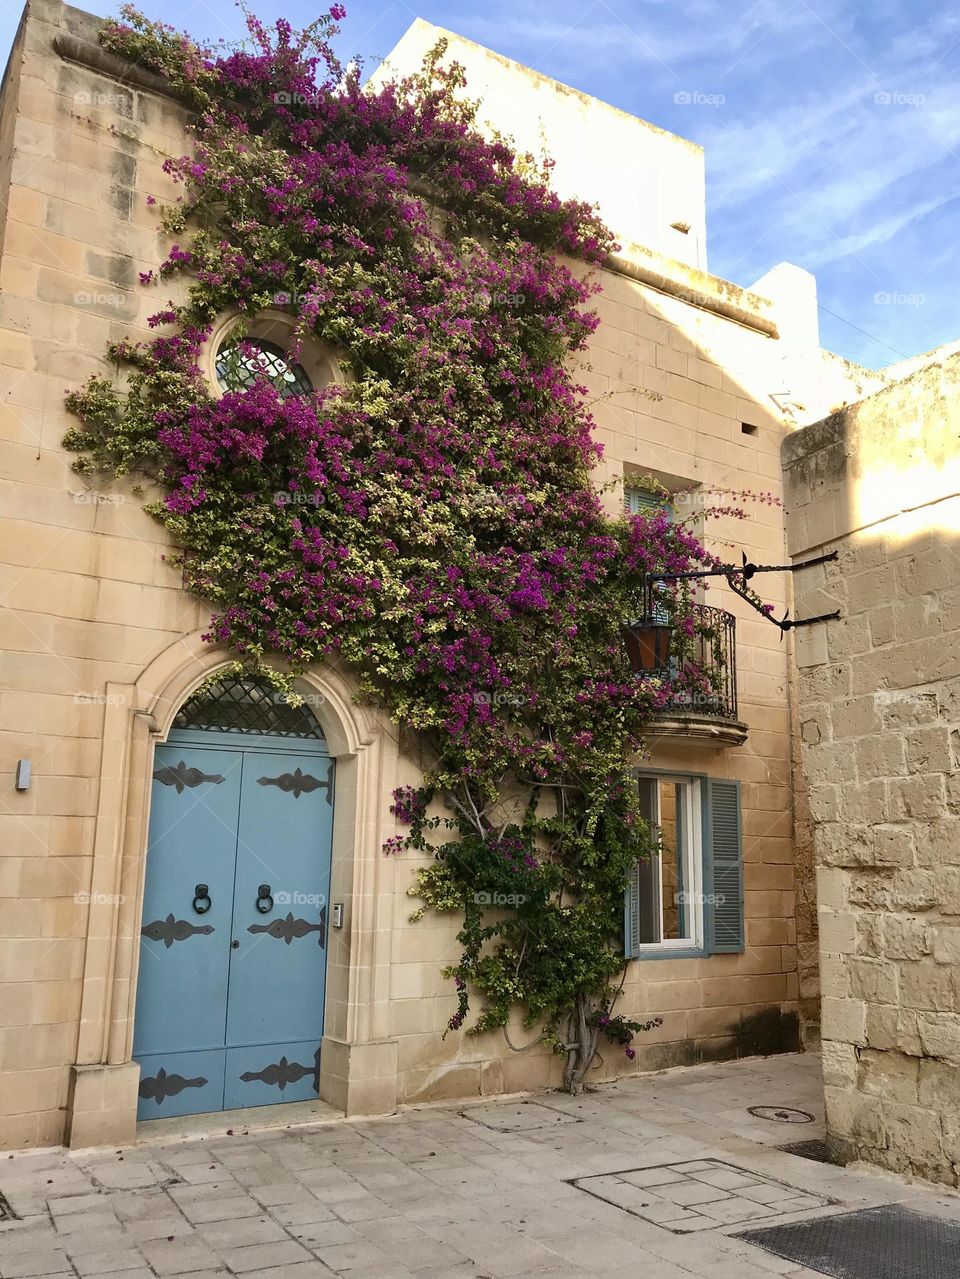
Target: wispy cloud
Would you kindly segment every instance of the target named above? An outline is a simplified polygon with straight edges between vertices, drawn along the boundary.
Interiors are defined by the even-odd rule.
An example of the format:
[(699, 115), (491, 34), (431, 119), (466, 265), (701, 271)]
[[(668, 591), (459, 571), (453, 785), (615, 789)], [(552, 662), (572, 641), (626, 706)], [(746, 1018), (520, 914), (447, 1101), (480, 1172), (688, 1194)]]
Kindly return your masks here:
[(546, 14), (541, 3), (495, 4), (481, 16), (465, 11), (456, 24), (459, 32), (503, 50), (510, 44), (523, 45), (531, 62), (539, 49), (550, 48), (555, 63), (565, 61), (578, 68), (599, 65), (614, 73), (628, 66), (644, 72), (686, 73), (693, 63), (717, 79), (738, 56), (763, 43), (767, 35), (777, 29), (784, 37), (806, 29), (812, 36), (817, 22), (802, 0), (762, 0), (734, 7), (717, 0), (687, 0), (679, 17), (677, 5), (661, 0), (647, 0), (639, 5), (628, 0), (599, 0), (594, 4), (559, 3)]
[[(888, 243), (906, 229), (952, 201), (960, 189), (960, 107), (945, 64), (928, 61), (931, 49), (943, 50), (947, 31), (939, 30), (936, 40), (931, 32), (911, 33), (873, 59), (873, 65), (830, 94), (805, 93), (796, 100), (769, 105), (761, 118), (728, 114), (713, 121), (701, 136), (714, 180), (712, 210), (719, 218), (738, 217), (749, 206), (746, 222), (740, 217), (741, 243), (735, 254), (741, 262), (751, 261), (751, 232), (757, 228), (768, 252), (775, 240), (789, 246), (789, 254), (813, 270)], [(912, 61), (901, 55), (910, 49)]]
[(960, 183), (953, 190), (938, 196), (908, 200), (898, 211), (864, 225), (863, 229), (826, 242), (819, 254), (817, 265), (823, 266), (844, 258), (862, 256), (866, 250), (886, 244), (911, 225), (960, 198)]

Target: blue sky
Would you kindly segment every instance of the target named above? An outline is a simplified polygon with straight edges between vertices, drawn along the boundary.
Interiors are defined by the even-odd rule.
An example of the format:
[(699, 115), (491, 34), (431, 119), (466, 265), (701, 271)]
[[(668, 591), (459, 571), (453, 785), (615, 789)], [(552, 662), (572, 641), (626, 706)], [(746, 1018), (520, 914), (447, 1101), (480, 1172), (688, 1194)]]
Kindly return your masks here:
[[(370, 70), (417, 15), (445, 26), (706, 147), (709, 269), (740, 284), (748, 284), (781, 260), (793, 261), (818, 275), (823, 345), (874, 368), (960, 337), (960, 91), (960, 6), (924, 0), (555, 0), (349, 0), (340, 48), (344, 57), (360, 53)], [(229, 0), (143, 0), (143, 10), (205, 38), (242, 36), (242, 14)], [(261, 18), (287, 17), (296, 24), (308, 21), (319, 9), (305, 0), (260, 0), (254, 7)], [(0, 18), (0, 38), (9, 46), (14, 18)]]

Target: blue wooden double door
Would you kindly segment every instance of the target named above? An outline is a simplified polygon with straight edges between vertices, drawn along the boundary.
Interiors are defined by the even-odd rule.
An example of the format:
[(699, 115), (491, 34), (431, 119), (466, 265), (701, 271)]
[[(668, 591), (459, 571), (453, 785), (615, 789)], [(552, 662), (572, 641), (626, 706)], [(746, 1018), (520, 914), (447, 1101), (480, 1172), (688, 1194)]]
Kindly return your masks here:
[(154, 767), (133, 1053), (141, 1067), (138, 1118), (151, 1119), (310, 1099), (318, 1096), (326, 964), (333, 807), (334, 765), (321, 742), (198, 731), (182, 733), (156, 749)]

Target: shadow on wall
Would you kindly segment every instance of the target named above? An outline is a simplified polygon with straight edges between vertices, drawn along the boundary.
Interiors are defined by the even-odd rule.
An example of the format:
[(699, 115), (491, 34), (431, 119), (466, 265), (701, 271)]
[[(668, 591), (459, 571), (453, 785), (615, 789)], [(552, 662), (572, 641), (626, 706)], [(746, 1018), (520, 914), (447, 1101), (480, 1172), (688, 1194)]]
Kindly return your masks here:
[(885, 1168), (956, 1186), (960, 1150), (960, 765), (960, 356), (934, 356), (911, 377), (787, 439), (783, 451), (789, 549), (796, 558), (837, 546), (840, 561), (797, 576), (799, 611), (841, 608), (842, 619), (797, 640), (801, 732), (817, 863), (823, 1013), (823, 1054), (829, 1140), (837, 1156), (867, 1160)]

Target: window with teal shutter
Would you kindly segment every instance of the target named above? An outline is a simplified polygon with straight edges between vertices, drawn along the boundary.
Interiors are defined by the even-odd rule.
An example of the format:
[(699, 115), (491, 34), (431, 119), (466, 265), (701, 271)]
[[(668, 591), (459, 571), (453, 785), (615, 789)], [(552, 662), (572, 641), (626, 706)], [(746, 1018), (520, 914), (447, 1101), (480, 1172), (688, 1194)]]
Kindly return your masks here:
[(706, 902), (708, 947), (711, 953), (739, 953), (745, 948), (742, 825), (739, 782), (722, 779), (711, 779), (708, 783), (709, 858), (705, 880), (708, 885)]
[(675, 956), (703, 953), (704, 944), (702, 827), (703, 778), (688, 775), (646, 772), (637, 776), (640, 814), (651, 829), (654, 847), (649, 857), (637, 861), (631, 872), (627, 895), (625, 928), (628, 952), (640, 956), (653, 952)]
[[(626, 487), (624, 491), (625, 512), (630, 515), (652, 515), (664, 511), (672, 524), (674, 516), (671, 504), (663, 497), (644, 489)], [(652, 611), (652, 621), (662, 625), (669, 625), (670, 618), (668, 610), (654, 603)], [(658, 583), (653, 586), (653, 591), (667, 591), (665, 583)]]
[(660, 852), (633, 865), (625, 895), (625, 954), (633, 958), (681, 958), (743, 951), (744, 947), (742, 843), (739, 782), (649, 771), (638, 776), (641, 815), (653, 828)]

